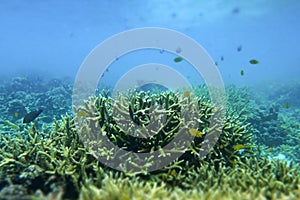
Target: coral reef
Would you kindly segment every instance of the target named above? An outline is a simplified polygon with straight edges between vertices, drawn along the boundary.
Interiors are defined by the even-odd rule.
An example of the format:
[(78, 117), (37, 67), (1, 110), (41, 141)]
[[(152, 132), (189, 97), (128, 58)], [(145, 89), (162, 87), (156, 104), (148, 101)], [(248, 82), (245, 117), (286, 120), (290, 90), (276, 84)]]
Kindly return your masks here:
[[(181, 178), (184, 182), (182, 183), (187, 186), (185, 189), (175, 186), (171, 188), (163, 181), (157, 179), (153, 182), (146, 181), (136, 178), (113, 177), (112, 174), (105, 175), (100, 188), (90, 184), (83, 187), (81, 191), (79, 199), (86, 200), (90, 199), (94, 200), (109, 199), (139, 199), (227, 199), (298, 199), (300, 194), (299, 185), (299, 179), (297, 179), (297, 171), (293, 166), (287, 167), (285, 163), (279, 161), (273, 163), (267, 160), (247, 159), (245, 163), (238, 163), (237, 167), (233, 168), (222, 166), (217, 170), (212, 166), (207, 165), (195, 170), (190, 170), (187, 177)], [(172, 176), (179, 176), (177, 174)]]
[[(127, 95), (120, 95), (115, 100), (104, 94), (89, 98), (83, 107), (74, 108), (76, 116), (67, 115), (60, 120), (55, 120), (51, 129), (45, 129), (32, 124), (8, 134), (1, 132), (0, 179), (1, 198), (7, 199), (27, 197), (39, 199), (55, 198), (72, 199), (167, 199), (257, 199), (300, 199), (298, 168), (292, 164), (263, 158), (256, 154), (257, 150), (253, 136), (253, 129), (243, 117), (228, 114), (222, 127), (210, 127), (210, 122), (220, 110), (212, 106), (206, 99), (193, 96), (188, 96), (181, 98), (179, 94), (168, 92), (153, 94), (145, 92), (134, 92)], [(117, 147), (134, 152), (151, 152), (157, 149), (161, 156), (168, 156), (168, 152), (161, 149), (173, 138), (180, 125), (187, 126), (185, 130), (185, 136), (194, 133), (191, 144), (184, 150), (179, 148), (182, 155), (166, 167), (148, 173), (147, 168), (155, 165), (154, 159), (148, 158), (148, 166), (138, 166), (139, 158), (126, 162), (126, 156), (120, 159), (119, 163), (127, 163), (123, 170), (130, 165), (134, 172), (120, 172), (103, 164), (96, 158), (103, 157), (109, 160), (112, 152), (119, 153), (114, 149), (105, 149), (105, 144), (99, 148), (91, 148), (94, 141), (101, 143), (100, 134), (104, 134)], [(205, 137), (215, 129), (219, 129), (222, 133), (209, 153), (204, 157), (199, 157), (199, 152), (205, 142)], [(153, 122), (160, 127), (154, 134), (148, 133), (145, 127)], [(135, 124), (140, 125), (140, 132), (133, 132)], [(166, 116), (165, 123), (160, 124), (165, 112)], [(158, 117), (151, 116), (151, 107)], [(189, 111), (194, 114), (185, 118)], [(133, 124), (128, 123), (127, 119), (132, 119)], [(19, 188), (19, 194), (13, 191)]]
[[(86, 104), (84, 108), (78, 108), (76, 112), (81, 109), (87, 113), (83, 122), (79, 119), (81, 122), (78, 131), (82, 138), (85, 142), (85, 146), (93, 146), (96, 139), (102, 148), (97, 150), (97, 157), (109, 157), (112, 152), (118, 154), (117, 150), (113, 148), (110, 152), (103, 150), (103, 145), (105, 141), (101, 140), (95, 133), (105, 134), (115, 145), (124, 150), (142, 153), (160, 150), (162, 156), (166, 159), (173, 149), (165, 152), (162, 148), (172, 140), (175, 136), (174, 131), (178, 130), (180, 126), (185, 127), (180, 130), (187, 133), (193, 127), (198, 130), (200, 135), (195, 137), (188, 149), (182, 149), (183, 154), (177, 162), (182, 163), (189, 161), (190, 165), (196, 164), (201, 150), (207, 141), (206, 136), (211, 136), (216, 129), (223, 129), (219, 139), (213, 136), (208, 139), (213, 140), (219, 140), (214, 147), (213, 153), (208, 154), (205, 159), (210, 160), (217, 160), (228, 165), (234, 165), (235, 160), (251, 155), (252, 149), (254, 145), (251, 141), (251, 135), (246, 123), (240, 122), (237, 118), (231, 117), (224, 122), (224, 127), (219, 127), (216, 121), (214, 126), (210, 128), (210, 119), (214, 117), (221, 110), (214, 109), (202, 98), (196, 98), (194, 103), (189, 96), (180, 100), (174, 93), (166, 92), (152, 95), (148, 92), (133, 93), (135, 94), (125, 96), (121, 95), (115, 100), (101, 96), (97, 98), (91, 98)], [(165, 123), (162, 123), (162, 117), (158, 113), (167, 112)], [(153, 105), (157, 105), (152, 111), (156, 117), (149, 116), (149, 111)], [(194, 112), (192, 107), (193, 103), (197, 105), (197, 113), (195, 115), (190, 113)], [(235, 149), (236, 145), (243, 145), (242, 152)], [(140, 166), (139, 163), (135, 163), (131, 160), (130, 167)], [(184, 144), (180, 143), (175, 147), (179, 151)], [(153, 161), (149, 160), (146, 163), (151, 166)], [(122, 159), (115, 163), (122, 163)], [(189, 135), (182, 135), (186, 138)], [(147, 130), (146, 126), (151, 128)], [(136, 123), (139, 125), (137, 129)], [(157, 130), (153, 130), (156, 126)], [(150, 117), (152, 119), (150, 124)]]
[[(278, 158), (299, 163), (300, 161), (298, 154), (300, 147), (300, 136), (299, 115), (300, 111), (295, 102), (297, 99), (296, 95), (292, 95), (298, 90), (299, 84), (293, 83), (295, 84), (283, 84), (277, 87), (271, 84), (259, 86), (259, 88), (255, 87), (243, 87), (239, 88), (233, 85), (228, 86), (226, 87), (227, 99), (227, 108), (230, 116), (235, 116), (249, 124), (249, 128), (251, 128), (251, 133), (257, 147), (257, 153), (261, 156), (266, 156)], [(204, 86), (195, 88), (197, 95), (208, 95), (208, 90)], [(294, 107), (290, 108), (285, 108), (285, 102), (288, 102)]]
[(1, 95), (0, 99), (1, 105), (7, 105), (5, 106), (0, 106), (1, 116), (0, 121), (8, 120), (14, 123), (19, 121), (25, 114), (33, 110), (43, 109), (43, 114), (39, 117), (43, 123), (53, 123), (54, 118), (59, 119), (67, 113), (71, 113), (71, 97), (72, 85), (70, 80), (66, 78), (64, 79), (51, 79), (47, 81), (46, 79), (38, 76), (30, 76), (26, 77), (19, 77), (11, 78), (11, 80), (3, 81), (3, 85), (1, 85)]

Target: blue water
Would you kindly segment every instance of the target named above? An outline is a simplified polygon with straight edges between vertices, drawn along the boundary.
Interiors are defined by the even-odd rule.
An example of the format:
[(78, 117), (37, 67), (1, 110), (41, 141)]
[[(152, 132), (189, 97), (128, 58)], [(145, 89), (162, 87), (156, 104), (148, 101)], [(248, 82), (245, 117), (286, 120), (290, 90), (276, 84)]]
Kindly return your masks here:
[[(294, 0), (265, 0), (243, 1), (232, 0), (228, 1), (199, 1), (195, 0), (189, 1), (154, 0), (145, 2), (136, 0), (130, 1), (113, 0), (65, 1), (50, 1), (2, 0), (0, 8), (0, 58), (0, 75), (6, 77), (24, 74), (41, 74), (50, 76), (68, 76), (74, 78), (85, 57), (91, 52), (93, 48), (106, 39), (113, 35), (126, 30), (151, 26), (167, 28), (181, 32), (194, 39), (205, 48), (211, 57), (218, 63), (218, 67), (225, 83), (248, 84), (257, 84), (265, 82), (297, 80), (300, 73), (299, 63), (300, 59), (300, 26), (299, 17), (300, 1)], [(118, 77), (125, 71), (134, 67), (129, 64), (124, 70), (116, 71)], [(256, 59), (260, 62), (257, 66), (249, 64), (249, 59)], [(238, 53), (237, 47), (241, 45), (243, 49)], [(245, 76), (240, 75), (241, 70), (245, 70)], [(143, 58), (137, 58), (140, 62), (144, 62)], [(197, 78), (190, 77), (192, 82)], [(183, 65), (182, 69), (189, 68)]]

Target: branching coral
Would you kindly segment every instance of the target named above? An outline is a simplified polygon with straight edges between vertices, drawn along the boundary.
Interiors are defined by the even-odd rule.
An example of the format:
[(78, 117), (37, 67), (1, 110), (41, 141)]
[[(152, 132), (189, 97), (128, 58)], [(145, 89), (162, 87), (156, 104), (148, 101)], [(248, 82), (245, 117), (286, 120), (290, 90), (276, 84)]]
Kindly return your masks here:
[[(300, 195), (299, 184), (299, 179), (297, 179), (297, 170), (293, 166), (287, 167), (285, 163), (281, 162), (277, 162), (273, 163), (267, 160), (247, 159), (245, 163), (239, 162), (235, 168), (220, 166), (218, 170), (213, 166), (209, 165), (208, 163), (200, 168), (190, 170), (187, 176), (181, 179), (185, 189), (183, 189), (175, 185), (171, 188), (161, 179), (156, 179), (152, 181), (145, 181), (137, 177), (129, 178), (122, 177), (109, 174), (104, 177), (101, 188), (97, 188), (95, 185), (89, 184), (85, 185), (81, 190), (80, 199), (85, 200), (91, 199), (95, 200), (108, 199), (153, 199), (203, 199), (208, 200), (212, 199), (216, 200), (221, 199), (280, 199), (299, 199)], [(180, 177), (180, 174), (172, 174), (173, 177)], [(278, 177), (277, 173), (283, 173)], [(282, 169), (280, 166), (284, 166)]]
[[(144, 92), (135, 92), (126, 96), (119, 95), (117, 100), (112, 99), (101, 96), (88, 100), (84, 108), (77, 108), (77, 112), (83, 109), (87, 116), (79, 116), (77, 119), (79, 126), (78, 131), (86, 146), (88, 146), (96, 152), (98, 158), (104, 157), (108, 159), (114, 153), (118, 155), (118, 149), (142, 153), (152, 152), (157, 150), (161, 151), (159, 155), (165, 157), (176, 151), (183, 154), (174, 164), (177, 168), (188, 161), (190, 165), (197, 165), (199, 158), (199, 154), (208, 140), (218, 140), (216, 132), (222, 132), (216, 146), (209, 147), (214, 149), (203, 159), (218, 162), (222, 162), (227, 165), (234, 165), (237, 159), (241, 159), (251, 153), (254, 146), (246, 123), (241, 122), (236, 118), (232, 117), (225, 120), (224, 127), (220, 127), (220, 122), (216, 121), (211, 126), (211, 119), (215, 119), (217, 114), (220, 110), (213, 107), (202, 98), (196, 98), (186, 97), (182, 99), (178, 98), (179, 95), (170, 92), (166, 92), (158, 94), (152, 94)], [(188, 148), (184, 148), (184, 143), (178, 143), (175, 148), (166, 150), (164, 147), (177, 136), (176, 131), (182, 133), (181, 142), (186, 140), (190, 137), (189, 130), (195, 130), (198, 135), (192, 140)], [(108, 148), (104, 144), (108, 143), (103, 139), (102, 135), (107, 136), (114, 145), (118, 146), (118, 148), (113, 148), (112, 152), (102, 149)], [(130, 160), (131, 167), (140, 166), (138, 160), (136, 164), (134, 161)], [(147, 163), (149, 168), (155, 163), (149, 158)], [(243, 145), (242, 150), (234, 148), (237, 145)], [(124, 157), (116, 163), (124, 163)], [(96, 147), (101, 146), (101, 149)]]
[[(154, 94), (142, 92), (134, 92), (124, 96), (120, 95), (115, 100), (105, 95), (89, 98), (84, 107), (74, 108), (77, 115), (73, 118), (67, 115), (60, 121), (54, 121), (51, 131), (46, 132), (42, 129), (36, 128), (34, 124), (30, 125), (25, 129), (16, 131), (15, 134), (2, 134), (0, 161), (0, 187), (4, 189), (22, 184), (26, 195), (34, 195), (38, 198), (46, 198), (48, 194), (54, 198), (68, 198), (83, 198), (106, 199), (113, 196), (117, 199), (165, 198), (176, 199), (192, 198), (196, 199), (230, 197), (260, 198), (265, 197), (269, 199), (286, 196), (299, 198), (299, 179), (296, 168), (281, 162), (273, 162), (257, 157), (254, 153), (255, 146), (252, 140), (251, 127), (244, 121), (235, 116), (228, 116), (222, 121), (223, 127), (212, 126), (211, 122), (221, 110), (210, 105), (205, 99), (187, 96), (180, 99), (180, 95), (169, 92)], [(151, 156), (147, 157), (142, 161), (147, 165), (140, 165), (141, 156), (133, 158), (125, 154), (120, 154), (120, 149), (130, 152), (143, 153), (150, 153), (155, 151), (165, 160), (172, 152), (165, 149), (166, 145), (175, 138), (179, 131), (184, 137), (179, 138), (182, 143), (175, 143), (175, 147), (180, 154), (169, 166), (152, 171), (147, 170), (158, 165)], [(209, 136), (216, 130), (220, 130), (220, 136), (205, 158), (198, 155), (207, 139), (217, 139)], [(115, 171), (118, 166), (108, 167), (100, 161), (102, 156), (105, 160), (118, 159), (115, 163), (121, 166), (127, 173)], [(193, 138), (186, 148), (182, 148), (187, 137)], [(103, 138), (108, 138), (115, 148), (109, 148)], [(36, 195), (37, 190), (41, 191)]]

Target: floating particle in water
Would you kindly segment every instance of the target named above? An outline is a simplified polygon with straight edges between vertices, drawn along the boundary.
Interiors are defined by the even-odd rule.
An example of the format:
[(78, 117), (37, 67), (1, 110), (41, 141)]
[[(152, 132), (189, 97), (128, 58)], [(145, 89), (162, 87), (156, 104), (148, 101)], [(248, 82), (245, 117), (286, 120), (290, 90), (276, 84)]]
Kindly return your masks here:
[(178, 63), (179, 62), (183, 61), (183, 58), (181, 57), (176, 57), (175, 59), (174, 57), (174, 62)]
[(255, 59), (252, 59), (248, 62), (251, 64), (258, 64), (259, 62), (259, 61)]
[(160, 49), (160, 52), (161, 54), (164, 53), (165, 50), (164, 49)]

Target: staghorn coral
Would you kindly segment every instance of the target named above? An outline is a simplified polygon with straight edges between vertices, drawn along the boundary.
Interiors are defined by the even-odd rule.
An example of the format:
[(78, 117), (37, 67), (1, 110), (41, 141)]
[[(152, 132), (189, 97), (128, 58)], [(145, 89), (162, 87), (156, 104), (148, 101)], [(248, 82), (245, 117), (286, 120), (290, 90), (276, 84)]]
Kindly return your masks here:
[(8, 183), (17, 184), (26, 183), (24, 184), (28, 189), (27, 193), (32, 193), (35, 189), (40, 189), (45, 192), (49, 192), (53, 186), (57, 187), (61, 185), (68, 189), (75, 188), (78, 192), (80, 187), (80, 182), (78, 179), (85, 175), (84, 167), (88, 164), (89, 160), (94, 162), (94, 158), (88, 154), (75, 133), (74, 125), (67, 115), (59, 124), (56, 120), (54, 123), (53, 131), (48, 133), (42, 131), (38, 131), (33, 124), (29, 128), (24, 130), (21, 135), (20, 131), (17, 136), (7, 135), (2, 138), (1, 147), (2, 152), (0, 165), (1, 173), (1, 185), (7, 185)]
[[(239, 122), (237, 118), (226, 118), (224, 127), (219, 127), (221, 123), (217, 122), (212, 126), (210, 126), (210, 120), (216, 116), (220, 110), (211, 106), (202, 98), (196, 98), (186, 97), (180, 100), (177, 93), (166, 92), (158, 94), (152, 94), (144, 92), (135, 93), (124, 96), (120, 94), (116, 100), (102, 96), (101, 95), (97, 98), (92, 98), (86, 102), (85, 107), (77, 108), (77, 112), (82, 109), (86, 114), (83, 121), (81, 116), (77, 121), (79, 122), (78, 131), (86, 145), (92, 148), (98, 158), (106, 158), (108, 161), (114, 152), (116, 156), (124, 150), (142, 153), (160, 150), (160, 156), (168, 157), (174, 149), (183, 155), (174, 162), (174, 168), (182, 168), (179, 163), (185, 163), (188, 161), (190, 165), (198, 165), (199, 155), (203, 148), (207, 140), (217, 140), (217, 134), (214, 134), (217, 130), (222, 132), (217, 144), (213, 147), (213, 151), (206, 156), (205, 160), (214, 160), (217, 162), (223, 162), (227, 165), (234, 165), (235, 159), (241, 159), (251, 153), (254, 146), (251, 140), (251, 134), (247, 133), (247, 123)], [(172, 149), (161, 149), (176, 137), (175, 132), (179, 130), (183, 132), (182, 137), (183, 142), (189, 137), (188, 132), (193, 127), (201, 133), (201, 137), (195, 137), (187, 149), (182, 147), (184, 143), (177, 144), (176, 148)], [(137, 158), (134, 162), (131, 157), (122, 158), (115, 163), (123, 163), (127, 158), (129, 166), (123, 166), (135, 170), (148, 171), (153, 166), (158, 164), (151, 157), (143, 158)], [(119, 146), (117, 148), (105, 146), (107, 142), (100, 137), (102, 135), (107, 136), (113, 144)], [(239, 144), (243, 144), (245, 147), (242, 152), (233, 148)], [(141, 166), (141, 159), (147, 159), (147, 166)], [(161, 113), (166, 113), (166, 119), (162, 118)], [(150, 116), (150, 109), (154, 114)], [(198, 108), (192, 108), (194, 104)], [(107, 151), (108, 147), (111, 151)]]
[[(220, 110), (214, 108), (202, 98), (187, 97), (183, 99), (178, 98), (174, 93), (151, 94), (143, 92), (139, 93), (135, 92), (126, 96), (120, 96), (115, 100), (103, 95), (93, 97), (86, 102), (85, 107), (75, 108), (77, 113), (81, 111), (79, 116), (73, 118), (67, 115), (62, 120), (54, 122), (53, 127), (49, 133), (38, 129), (32, 124), (23, 130), (19, 130), (13, 134), (3, 134), (1, 139), (0, 170), (0, 189), (22, 184), (26, 191), (22, 195), (32, 195), (37, 199), (50, 198), (78, 198), (87, 199), (91, 197), (95, 199), (108, 199), (114, 197), (118, 199), (156, 199), (166, 198), (175, 199), (215, 199), (225, 197), (268, 199), (277, 198), (299, 198), (299, 179), (296, 168), (281, 162), (271, 162), (260, 158), (254, 159), (255, 155), (253, 150), (255, 146), (252, 141), (251, 129), (245, 121), (240, 121), (237, 117), (227, 116), (219, 139), (211, 152), (204, 157), (197, 156), (204, 141), (204, 137), (217, 127), (210, 127), (210, 121)], [(89, 134), (92, 129), (98, 130), (100, 126), (102, 132), (93, 133), (104, 134), (116, 145), (128, 150), (150, 152), (154, 149), (159, 151), (162, 156), (169, 153), (161, 149), (176, 133), (172, 130), (180, 125), (187, 126), (185, 135), (190, 126), (202, 132), (203, 136), (193, 138), (191, 145), (184, 152), (180, 149), (183, 154), (167, 167), (151, 172), (147, 172), (145, 166), (133, 165), (137, 160), (131, 160), (130, 164), (140, 170), (135, 173), (122, 173), (107, 167), (97, 160), (93, 155), (100, 156), (109, 157), (114, 149), (106, 149), (101, 145), (99, 149), (86, 148), (85, 142), (99, 141), (99, 135)], [(155, 123), (162, 126), (157, 130), (156, 134), (150, 134), (151, 139), (144, 137), (147, 129), (141, 128), (141, 132), (131, 133), (130, 124), (125, 121), (129, 117), (139, 125)], [(183, 116), (189, 112), (186, 111), (197, 111), (196, 118)], [(158, 118), (152, 118), (150, 110), (152, 105)], [(166, 123), (162, 124), (158, 121), (164, 118), (160, 113), (166, 113)], [(114, 100), (120, 112), (114, 113)], [(234, 147), (241, 144), (245, 145), (243, 149), (238, 149)], [(82, 126), (76, 127), (77, 122), (82, 122)], [(154, 164), (149, 157), (149, 166)], [(35, 195), (37, 190), (43, 191)], [(191, 105), (197, 105), (197, 110)], [(121, 127), (126, 123), (130, 125)]]
[[(201, 199), (209, 200), (212, 199), (216, 200), (221, 199), (270, 199), (299, 199), (300, 195), (299, 184), (299, 179), (297, 179), (297, 170), (293, 166), (287, 167), (285, 162), (271, 162), (267, 160), (263, 160), (247, 159), (246, 163), (239, 162), (235, 168), (222, 166), (219, 171), (212, 166), (207, 165), (200, 168), (190, 170), (188, 176), (184, 178), (185, 189), (175, 186), (170, 188), (165, 182), (160, 179), (155, 179), (155, 181), (148, 181), (142, 180), (138, 177), (131, 178), (127, 178), (110, 174), (105, 175), (100, 189), (91, 183), (84, 186), (81, 191), (79, 200), (90, 200), (113, 199), (117, 200), (130, 199)], [(172, 176), (179, 176), (177, 174)]]

